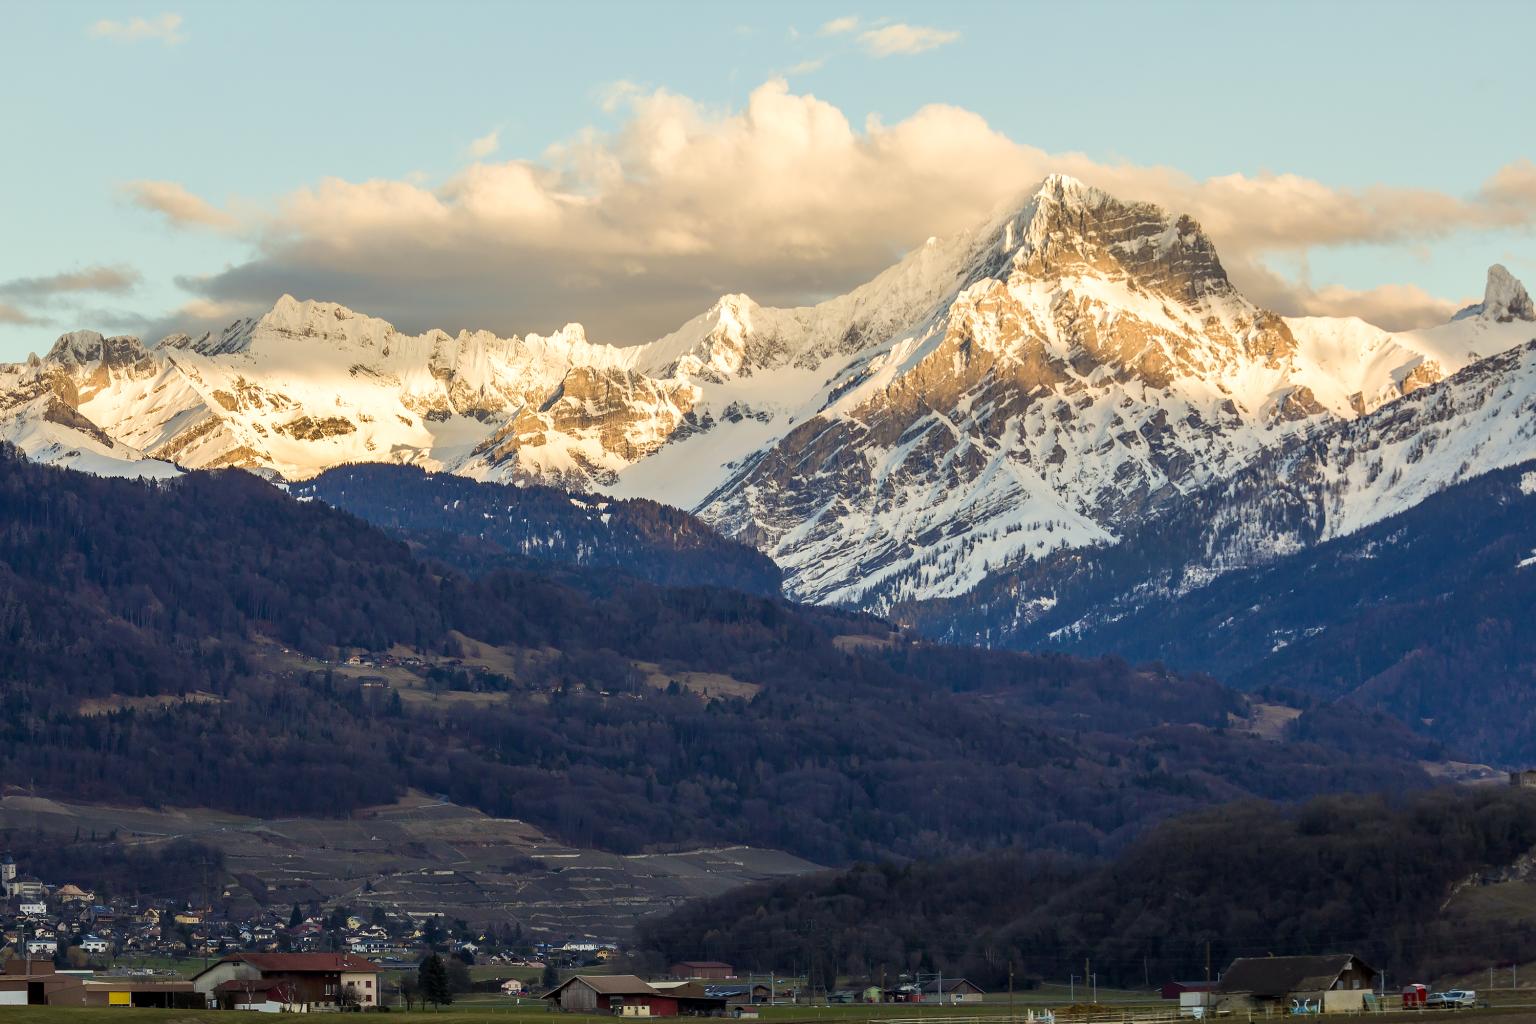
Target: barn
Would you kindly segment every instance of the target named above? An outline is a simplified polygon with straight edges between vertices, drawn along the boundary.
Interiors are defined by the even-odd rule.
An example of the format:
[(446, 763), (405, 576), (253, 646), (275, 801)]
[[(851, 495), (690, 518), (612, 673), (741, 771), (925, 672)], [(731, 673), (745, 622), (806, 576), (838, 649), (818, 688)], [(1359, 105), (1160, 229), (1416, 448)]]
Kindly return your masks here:
[(632, 975), (577, 975), (544, 995), (562, 1011), (591, 1014), (607, 1012), (617, 1016), (637, 1017), (677, 1016), (679, 1012), (679, 1002), (677, 996), (662, 993), (640, 978)]
[(1223, 974), (1214, 991), (1213, 1006), (1238, 1013), (1247, 1010), (1305, 1013), (1360, 1012), (1379, 975), (1377, 970), (1351, 954), (1313, 956), (1286, 956), (1236, 959)]

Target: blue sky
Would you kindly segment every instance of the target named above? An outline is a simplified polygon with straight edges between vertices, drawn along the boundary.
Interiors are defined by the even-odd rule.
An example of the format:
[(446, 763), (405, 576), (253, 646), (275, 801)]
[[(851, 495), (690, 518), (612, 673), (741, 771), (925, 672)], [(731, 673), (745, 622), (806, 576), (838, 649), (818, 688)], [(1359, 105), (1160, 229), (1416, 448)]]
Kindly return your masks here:
[[(0, 4), (0, 104), (7, 142), (0, 170), (0, 358), (18, 359), (73, 326), (139, 333), (205, 326), (269, 304), (281, 290), (344, 302), (409, 325), (545, 331), (579, 319), (603, 340), (634, 341), (703, 309), (719, 290), (742, 290), (769, 301), (805, 301), (848, 287), (927, 234), (954, 230), (1040, 169), (1061, 167), (1126, 197), (1187, 204), (1211, 231), (1241, 286), (1285, 312), (1317, 311), (1429, 317), (1477, 291), (1491, 261), (1535, 279), (1531, 39), (1536, 37), (1536, 4), (967, 4), (15, 3)], [(777, 176), (752, 171), (788, 153)]]

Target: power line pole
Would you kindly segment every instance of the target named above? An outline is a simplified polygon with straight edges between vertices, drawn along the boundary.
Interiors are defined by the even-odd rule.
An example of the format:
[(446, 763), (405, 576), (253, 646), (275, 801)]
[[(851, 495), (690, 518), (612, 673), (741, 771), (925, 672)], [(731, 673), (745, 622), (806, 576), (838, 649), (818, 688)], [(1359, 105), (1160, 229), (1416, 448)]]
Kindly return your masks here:
[(1014, 964), (1010, 958), (1009, 965), (1008, 981), (1009, 1009), (1009, 1018), (1011, 1023), (1015, 1019), (1014, 1002)]

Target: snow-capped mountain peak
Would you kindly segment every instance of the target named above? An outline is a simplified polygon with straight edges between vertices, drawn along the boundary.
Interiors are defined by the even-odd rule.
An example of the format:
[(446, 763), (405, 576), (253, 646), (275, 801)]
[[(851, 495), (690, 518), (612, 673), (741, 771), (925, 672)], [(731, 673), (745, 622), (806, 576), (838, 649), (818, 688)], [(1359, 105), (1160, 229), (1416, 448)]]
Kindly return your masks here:
[[(268, 312), (198, 338), (174, 334), (152, 348), (84, 331), (63, 337), (45, 359), (0, 369), (0, 435), (46, 439), (59, 452), (59, 431), (93, 428), (119, 448), (191, 467), (238, 465), (299, 480), (341, 463), (391, 461), (500, 481), (539, 480), (680, 504), (777, 559), (793, 596), (884, 609), (902, 601), (962, 594), (998, 568), (1088, 544), (1105, 544), (1175, 500), (1227, 478), (1271, 451), (1373, 411), (1530, 338), (1531, 298), (1503, 267), (1494, 267), (1477, 313), (1428, 330), (1390, 333), (1353, 318), (1282, 318), (1249, 302), (1232, 284), (1211, 241), (1192, 218), (1053, 174), (963, 233), (925, 241), (867, 283), (810, 307), (772, 308), (733, 292), (661, 339), (629, 349), (591, 342), (577, 323), (545, 336), (499, 337), (484, 331), (410, 333), (336, 303), (282, 296)], [(47, 404), (45, 390), (80, 418)], [(47, 431), (25, 433), (47, 412)]]

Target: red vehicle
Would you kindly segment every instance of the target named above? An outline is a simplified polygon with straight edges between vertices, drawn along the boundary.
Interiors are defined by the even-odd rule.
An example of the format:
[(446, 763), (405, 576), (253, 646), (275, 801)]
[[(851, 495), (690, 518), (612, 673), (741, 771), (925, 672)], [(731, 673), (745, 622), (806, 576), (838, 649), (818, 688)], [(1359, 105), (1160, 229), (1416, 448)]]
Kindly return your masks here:
[(1407, 1009), (1412, 1009), (1425, 1007), (1428, 1001), (1429, 991), (1426, 985), (1414, 983), (1404, 987), (1402, 991), (1402, 1008)]

